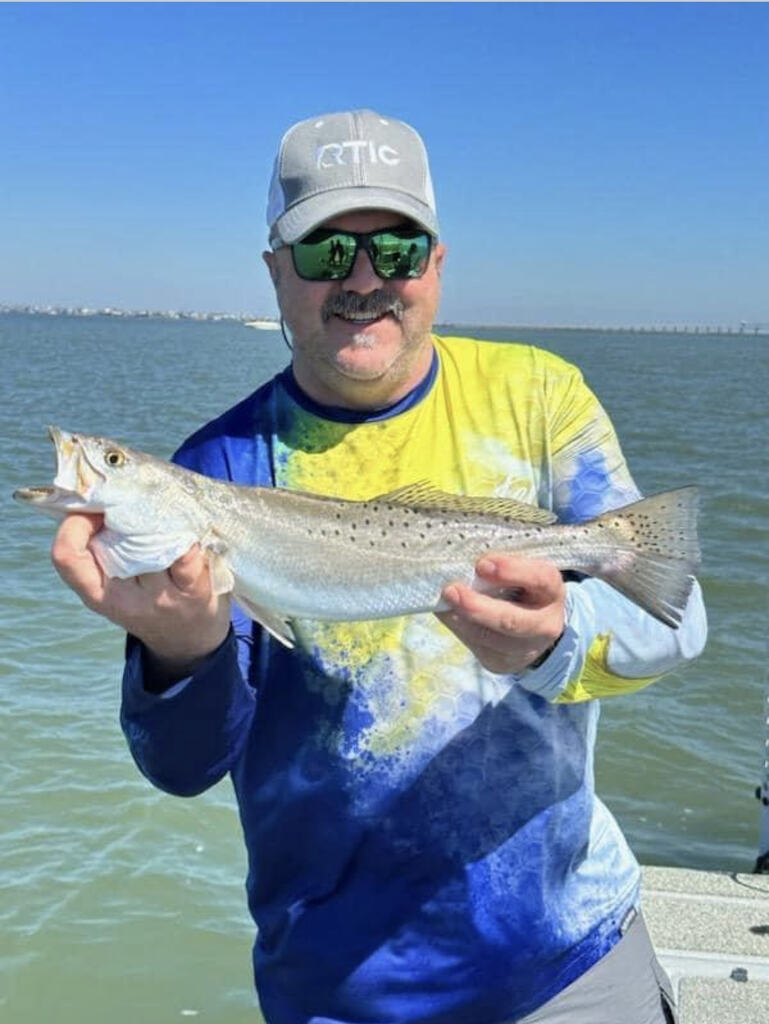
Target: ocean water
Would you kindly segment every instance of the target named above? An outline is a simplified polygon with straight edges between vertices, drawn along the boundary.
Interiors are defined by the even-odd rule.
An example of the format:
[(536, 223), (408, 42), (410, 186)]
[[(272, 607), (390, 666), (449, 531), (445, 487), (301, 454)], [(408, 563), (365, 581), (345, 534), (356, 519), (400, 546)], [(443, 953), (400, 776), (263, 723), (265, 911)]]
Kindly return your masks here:
[[(120, 1024), (193, 1020), (231, 1024), (261, 1021), (252, 990), (250, 956), (253, 929), (244, 904), (245, 856), (229, 781), (192, 800), (174, 799), (151, 788), (132, 764), (117, 724), (123, 637), (117, 629), (87, 612), (57, 578), (47, 555), (55, 524), (11, 502), (13, 488), (51, 481), (53, 460), (45, 424), (111, 435), (166, 458), (182, 438), (283, 367), (288, 356), (278, 333), (251, 330), (237, 324), (1, 315), (0, 501), (0, 761), (0, 1020), (15, 1024)], [(613, 418), (636, 482), (648, 493), (691, 482), (701, 485), (702, 582), (710, 619), (710, 644), (699, 662), (636, 695), (604, 702), (597, 756), (597, 785), (643, 863), (749, 871), (755, 859), (758, 809), (753, 793), (763, 765), (763, 694), (766, 678), (767, 576), (766, 390), (769, 383), (769, 338), (738, 335), (650, 335), (617, 332), (465, 329), (461, 332), (500, 341), (524, 340), (554, 351), (579, 365)]]

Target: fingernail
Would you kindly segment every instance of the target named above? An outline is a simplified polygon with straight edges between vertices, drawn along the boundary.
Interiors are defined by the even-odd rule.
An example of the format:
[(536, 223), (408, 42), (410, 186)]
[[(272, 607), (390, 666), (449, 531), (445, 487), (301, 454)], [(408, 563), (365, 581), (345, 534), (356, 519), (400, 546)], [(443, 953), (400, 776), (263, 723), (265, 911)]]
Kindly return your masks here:
[(482, 559), (476, 566), (476, 572), (484, 575), (491, 576), (495, 575), (497, 572), (497, 565), (492, 559)]
[(445, 588), (443, 593), (446, 600), (451, 603), (458, 603), (459, 599), (459, 594), (458, 589), (454, 586), (450, 586)]

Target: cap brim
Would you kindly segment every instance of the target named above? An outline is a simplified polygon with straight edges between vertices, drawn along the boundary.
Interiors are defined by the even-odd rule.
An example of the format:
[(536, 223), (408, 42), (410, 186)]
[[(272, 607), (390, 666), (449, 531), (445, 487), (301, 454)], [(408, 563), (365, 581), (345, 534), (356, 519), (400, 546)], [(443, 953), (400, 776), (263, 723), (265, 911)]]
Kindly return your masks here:
[(399, 213), (414, 221), (436, 238), (438, 234), (438, 223), (434, 212), (427, 205), (404, 193), (388, 189), (365, 186), (358, 186), (327, 191), (299, 202), (284, 213), (270, 229), (270, 240), (291, 244), (299, 240), (330, 218), (346, 213), (366, 209), (379, 209)]

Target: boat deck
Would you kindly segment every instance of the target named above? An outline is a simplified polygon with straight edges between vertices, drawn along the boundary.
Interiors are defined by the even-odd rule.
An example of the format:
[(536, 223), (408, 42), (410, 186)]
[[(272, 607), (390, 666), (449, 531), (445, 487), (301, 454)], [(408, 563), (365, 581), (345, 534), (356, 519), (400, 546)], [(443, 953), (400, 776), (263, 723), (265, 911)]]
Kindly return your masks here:
[(769, 875), (717, 873), (673, 868), (644, 867), (643, 871), (642, 908), (657, 953), (674, 985), (682, 1024), (769, 1024)]

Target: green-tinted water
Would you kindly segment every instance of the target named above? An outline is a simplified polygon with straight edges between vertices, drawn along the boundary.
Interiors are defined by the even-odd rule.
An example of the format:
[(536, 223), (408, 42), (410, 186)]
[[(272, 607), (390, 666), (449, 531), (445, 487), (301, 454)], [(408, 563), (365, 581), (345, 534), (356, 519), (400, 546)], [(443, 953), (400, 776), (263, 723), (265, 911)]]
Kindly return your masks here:
[[(0, 688), (2, 779), (0, 811), (0, 1019), (19, 1024), (126, 1024), (194, 1019), (222, 1024), (259, 1021), (249, 977), (252, 928), (244, 900), (245, 857), (229, 782), (190, 802), (159, 794), (137, 774), (117, 724), (122, 638), (118, 630), (90, 615), (58, 580), (46, 556), (54, 525), (9, 502), (17, 486), (50, 482), (53, 464), (45, 424), (108, 434), (165, 457), (193, 429), (237, 400), (281, 367), (288, 356), (279, 335), (228, 324), (0, 316), (2, 366), (0, 492), (6, 496), (0, 521)], [(769, 339), (757, 337), (613, 334), (585, 331), (517, 331), (514, 336), (555, 351), (578, 364), (611, 413), (638, 485), (647, 493), (694, 481), (702, 486), (703, 582), (711, 625), (709, 648), (697, 664), (635, 696), (604, 703), (597, 771), (598, 786), (643, 862), (748, 870), (754, 860), (758, 804), (751, 798), (763, 755), (762, 699), (767, 601), (765, 395), (769, 378)], [(473, 332), (502, 342), (510, 331)]]

